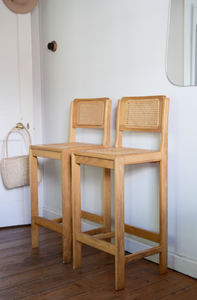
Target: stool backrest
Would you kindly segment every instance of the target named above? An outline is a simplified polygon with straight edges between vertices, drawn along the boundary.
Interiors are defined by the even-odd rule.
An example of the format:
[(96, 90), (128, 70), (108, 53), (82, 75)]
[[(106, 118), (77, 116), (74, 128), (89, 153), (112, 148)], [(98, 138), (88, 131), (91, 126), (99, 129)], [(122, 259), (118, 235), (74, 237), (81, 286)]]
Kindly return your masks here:
[(115, 147), (122, 147), (122, 131), (134, 131), (155, 132), (159, 132), (162, 134), (160, 150), (161, 150), (167, 145), (168, 133), (168, 121), (169, 103), (169, 99), (164, 96), (144, 96), (142, 97), (124, 97), (118, 101), (117, 115), (116, 134), (116, 140)]
[(70, 131), (69, 142), (75, 142), (75, 128), (97, 128), (104, 129), (104, 133), (103, 146), (110, 147), (110, 132), (111, 110), (111, 100), (108, 98), (91, 98), (93, 99), (87, 98), (89, 99), (76, 99), (71, 102), (70, 121)]

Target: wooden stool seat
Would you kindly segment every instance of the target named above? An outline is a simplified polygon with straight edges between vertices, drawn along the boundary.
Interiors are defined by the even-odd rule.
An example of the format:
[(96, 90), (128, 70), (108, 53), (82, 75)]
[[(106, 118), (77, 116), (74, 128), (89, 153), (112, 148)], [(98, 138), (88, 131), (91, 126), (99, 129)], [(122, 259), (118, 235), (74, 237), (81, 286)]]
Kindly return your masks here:
[[(70, 131), (69, 142), (65, 143), (34, 145), (30, 145), (30, 181), (31, 203), (31, 221), (32, 243), (32, 248), (39, 247), (39, 227), (43, 226), (58, 232), (62, 233), (63, 251), (63, 262), (66, 263), (71, 261), (71, 235), (72, 231), (71, 212), (71, 152), (77, 149), (87, 149), (109, 147), (110, 145), (110, 130), (111, 108), (111, 101), (107, 98), (97, 98), (95, 99), (76, 99), (71, 103), (70, 122)], [(49, 220), (38, 215), (38, 195), (37, 172), (37, 157), (41, 157), (51, 159), (61, 160), (61, 165), (62, 169), (61, 173), (62, 181), (62, 217), (60, 218)], [(103, 145), (98, 145), (86, 143), (79, 143), (75, 141), (75, 128), (79, 127), (88, 128), (97, 128), (104, 129)], [(83, 218), (90, 220), (97, 218), (103, 225), (104, 219), (93, 214), (88, 213), (84, 211), (82, 214)]]
[(86, 143), (80, 143), (75, 142), (71, 143), (67, 143), (51, 144), (31, 145), (31, 149), (33, 150), (34, 156), (41, 157), (49, 158), (53, 159), (57, 159), (61, 160), (62, 158), (62, 152), (65, 150), (67, 150), (71, 152), (75, 150), (76, 149), (85, 149), (94, 148), (103, 147), (103, 145), (98, 145)]
[[(124, 288), (125, 284), (125, 263), (148, 256), (159, 253), (160, 255), (160, 274), (167, 273), (167, 224), (168, 186), (167, 180), (168, 176), (168, 165), (167, 161), (168, 155), (168, 122), (169, 100), (164, 96), (153, 96), (151, 97), (129, 97), (123, 98), (118, 102), (117, 117), (116, 139), (115, 148), (99, 149), (76, 151), (72, 152), (72, 195), (73, 217), (73, 265), (75, 269), (81, 267), (82, 263), (81, 253), (82, 249), (82, 244), (86, 244), (104, 251), (115, 256), (115, 289), (120, 290)], [(158, 163), (160, 167), (160, 224), (159, 233), (150, 231), (133, 226), (124, 223), (124, 168), (126, 165), (148, 163)], [(101, 167), (107, 170), (114, 169), (115, 207), (115, 231), (112, 232), (110, 226), (104, 226), (85, 232), (81, 232), (81, 206), (80, 183), (80, 164)], [(122, 146), (122, 130), (161, 132), (161, 145), (158, 151), (124, 148)], [(125, 232), (158, 243), (158, 245), (146, 250), (131, 254), (125, 256), (124, 241), (124, 236)], [(104, 191), (108, 191), (107, 197), (103, 201), (111, 202), (110, 191), (110, 181), (104, 178), (103, 182), (104, 186)], [(109, 241), (115, 236), (115, 245)]]
[[(123, 156), (125, 161), (125, 164), (130, 164), (129, 162), (133, 163), (136, 159), (136, 163), (137, 163), (137, 159), (143, 163), (144, 162), (145, 163), (146, 161), (150, 162), (154, 162), (158, 161), (159, 157), (161, 157), (161, 153), (158, 151), (149, 150), (143, 149), (120, 148), (109, 148), (105, 149), (95, 149), (83, 151), (84, 150), (78, 151), (80, 152), (75, 151), (75, 155), (85, 157), (90, 159), (90, 165), (94, 164), (91, 159), (91, 157), (94, 158), (99, 158), (104, 160), (107, 159), (115, 160), (116, 157), (120, 157)], [(84, 164), (88, 165), (88, 159), (86, 159), (86, 163)], [(100, 164), (102, 160), (100, 160), (98, 164)], [(95, 161), (95, 166), (97, 166), (97, 164)], [(80, 157), (76, 159), (80, 160)]]

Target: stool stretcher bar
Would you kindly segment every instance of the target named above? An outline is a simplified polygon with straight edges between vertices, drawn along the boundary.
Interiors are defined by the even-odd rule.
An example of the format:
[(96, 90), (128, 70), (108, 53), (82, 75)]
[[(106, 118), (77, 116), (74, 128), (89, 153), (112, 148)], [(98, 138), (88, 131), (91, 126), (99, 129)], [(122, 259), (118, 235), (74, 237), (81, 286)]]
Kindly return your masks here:
[(111, 232), (107, 232), (109, 233), (100, 234), (93, 237), (96, 238), (98, 240), (103, 240), (110, 239), (115, 237), (115, 231)]
[(88, 219), (86, 220), (92, 221), (96, 223), (103, 224), (103, 216), (102, 216), (88, 212), (82, 210), (81, 213), (81, 218)]
[(38, 226), (46, 227), (57, 232), (62, 233), (62, 224), (58, 224), (55, 222), (51, 220), (49, 220), (45, 218), (37, 216), (34, 216), (34, 220), (35, 224), (40, 225)]
[(150, 231), (146, 230), (133, 226), (126, 224), (125, 225), (125, 232), (142, 238), (158, 243), (160, 242), (160, 235), (157, 233)]
[(95, 247), (98, 249), (113, 255), (115, 255), (115, 245), (112, 244), (102, 240), (97, 240), (96, 237), (91, 236), (83, 233), (76, 233), (76, 237), (79, 242), (86, 244), (90, 246)]
[(83, 234), (90, 235), (90, 236), (94, 235), (98, 235), (102, 233), (105, 233), (106, 229), (106, 227), (100, 227), (98, 228), (86, 231), (83, 232)]
[(135, 253), (131, 254), (125, 256), (125, 263), (126, 263), (136, 260), (149, 256), (163, 252), (162, 251), (162, 246), (159, 246), (145, 250)]

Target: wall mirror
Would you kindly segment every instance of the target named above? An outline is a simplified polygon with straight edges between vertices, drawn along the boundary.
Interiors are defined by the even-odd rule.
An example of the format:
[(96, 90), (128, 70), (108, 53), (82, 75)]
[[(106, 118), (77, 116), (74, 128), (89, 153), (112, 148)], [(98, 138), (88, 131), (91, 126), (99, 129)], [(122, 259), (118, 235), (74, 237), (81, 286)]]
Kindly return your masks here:
[(197, 85), (197, 19), (197, 0), (170, 0), (169, 14), (168, 33), (167, 45), (166, 66), (166, 71), (168, 79), (174, 84), (180, 86), (186, 86)]

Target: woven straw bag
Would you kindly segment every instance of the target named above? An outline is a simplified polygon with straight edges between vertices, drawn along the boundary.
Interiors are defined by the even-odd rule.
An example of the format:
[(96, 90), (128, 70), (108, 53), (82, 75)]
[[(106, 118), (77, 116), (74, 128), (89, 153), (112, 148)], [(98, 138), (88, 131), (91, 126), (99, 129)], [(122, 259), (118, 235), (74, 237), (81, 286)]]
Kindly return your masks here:
[[(18, 188), (16, 187), (26, 186), (30, 184), (29, 175), (29, 155), (16, 156), (12, 157), (8, 157), (8, 140), (10, 133), (16, 130), (18, 130), (22, 131), (25, 135), (29, 144), (31, 144), (31, 137), (29, 132), (25, 126), (24, 127), (23, 129), (14, 126), (7, 135), (5, 140), (4, 143), (4, 157), (1, 161), (1, 174), (4, 185), (7, 189)], [(42, 176), (40, 166), (38, 161), (38, 171), (37, 175), (38, 179), (38, 182), (41, 182), (42, 178)], [(6, 158), (5, 155), (5, 149), (6, 151)]]

